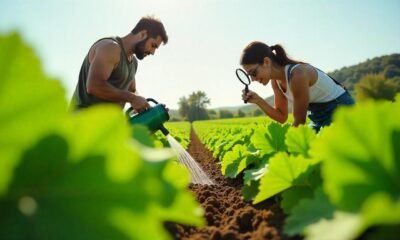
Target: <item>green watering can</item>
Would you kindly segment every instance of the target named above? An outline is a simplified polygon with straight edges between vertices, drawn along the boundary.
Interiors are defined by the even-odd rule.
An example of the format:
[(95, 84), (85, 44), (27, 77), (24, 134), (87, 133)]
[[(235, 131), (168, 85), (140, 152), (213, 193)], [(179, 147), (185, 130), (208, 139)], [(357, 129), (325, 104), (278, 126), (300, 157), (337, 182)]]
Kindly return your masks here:
[(155, 103), (156, 105), (151, 107), (148, 109), (140, 113), (134, 115), (130, 115), (133, 109), (132, 107), (126, 110), (126, 114), (129, 122), (132, 126), (137, 125), (143, 125), (147, 127), (153, 133), (159, 130), (166, 136), (169, 135), (169, 131), (162, 125), (170, 119), (168, 112), (164, 104), (160, 104), (155, 100), (151, 98), (147, 98), (146, 101)]

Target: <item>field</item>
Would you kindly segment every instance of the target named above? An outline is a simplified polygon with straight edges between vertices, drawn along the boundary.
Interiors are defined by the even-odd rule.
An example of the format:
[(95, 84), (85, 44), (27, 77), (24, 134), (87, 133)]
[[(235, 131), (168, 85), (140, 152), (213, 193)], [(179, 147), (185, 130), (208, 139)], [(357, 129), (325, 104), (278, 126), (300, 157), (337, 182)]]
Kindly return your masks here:
[(266, 201), (261, 204), (253, 205), (243, 199), (240, 191), (242, 184), (240, 180), (235, 180), (225, 179), (221, 173), (219, 161), (213, 157), (211, 152), (202, 144), (194, 131), (190, 132), (190, 143), (188, 151), (201, 165), (207, 174), (212, 177), (216, 185), (211, 186), (191, 185), (190, 189), (195, 195), (197, 200), (201, 205), (205, 211), (204, 215), (207, 221), (207, 226), (199, 229), (192, 227), (167, 222), (166, 227), (175, 239), (284, 239), (282, 231), (283, 220), (284, 216), (278, 205), (274, 200)]
[(191, 184), (190, 172), (182, 165), (164, 137), (157, 133), (152, 136), (144, 126), (130, 126), (120, 107), (101, 105), (71, 113), (61, 84), (45, 75), (33, 50), (22, 43), (17, 34), (0, 38), (0, 51), (5, 53), (0, 60), (0, 73), (2, 77), (0, 95), (0, 113), (0, 239), (161, 239), (387, 239), (397, 239), (400, 234), (400, 110), (400, 96), (393, 102), (366, 102), (351, 108), (340, 109), (334, 116), (334, 123), (317, 134), (305, 125), (295, 128), (287, 124), (279, 124), (264, 118), (249, 118), (211, 121), (165, 123), (171, 133), (202, 167), (215, 184), (206, 186)]
[[(397, 196), (399, 188), (394, 172), (398, 172), (399, 168), (394, 162), (398, 161), (399, 142), (397, 138), (397, 131), (389, 130), (399, 117), (385, 118), (385, 124), (381, 124), (381, 120), (388, 110), (383, 110), (386, 104), (378, 103), (371, 103), (352, 109), (342, 109), (334, 126), (323, 129), (318, 135), (306, 126), (296, 128), (271, 122), (266, 118), (249, 118), (193, 122), (190, 136), (189, 153), (200, 163), (211, 178), (217, 183), (213, 186), (190, 185), (190, 189), (205, 211), (207, 226), (202, 228), (196, 228), (178, 224), (169, 223), (165, 225), (176, 239), (300, 239), (305, 236), (309, 239), (343, 239), (365, 238), (370, 239), (390, 239), (398, 233), (399, 229), (395, 219), (399, 219), (398, 203), (389, 196)], [(365, 130), (359, 123), (361, 116), (369, 116), (365, 121), (370, 128)]]

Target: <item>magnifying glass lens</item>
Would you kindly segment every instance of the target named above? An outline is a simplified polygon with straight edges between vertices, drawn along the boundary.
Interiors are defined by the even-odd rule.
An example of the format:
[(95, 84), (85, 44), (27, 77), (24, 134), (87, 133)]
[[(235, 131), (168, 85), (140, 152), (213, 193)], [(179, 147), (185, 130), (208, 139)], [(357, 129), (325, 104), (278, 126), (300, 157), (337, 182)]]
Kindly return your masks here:
[(241, 69), (237, 69), (236, 71), (236, 75), (241, 82), (246, 85), (249, 85), (250, 83), (250, 79), (247, 73)]

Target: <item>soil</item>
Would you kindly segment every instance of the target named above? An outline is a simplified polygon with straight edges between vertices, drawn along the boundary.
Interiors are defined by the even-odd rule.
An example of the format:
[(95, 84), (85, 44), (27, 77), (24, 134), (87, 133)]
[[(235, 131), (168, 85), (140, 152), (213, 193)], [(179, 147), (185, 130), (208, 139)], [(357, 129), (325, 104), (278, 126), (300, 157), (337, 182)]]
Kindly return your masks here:
[(191, 139), (188, 151), (191, 155), (202, 167), (207, 174), (216, 184), (211, 186), (192, 184), (189, 187), (203, 208), (205, 212), (204, 216), (207, 221), (207, 226), (199, 228), (169, 222), (165, 223), (165, 227), (175, 239), (189, 239), (194, 240), (207, 239), (216, 240), (263, 239), (302, 239), (298, 237), (290, 238), (283, 234), (282, 228), (285, 216), (280, 208), (278, 203), (273, 199), (267, 200), (259, 204), (255, 205), (245, 201), (242, 197), (240, 191), (242, 184), (242, 177), (240, 176), (235, 179), (226, 179), (222, 176), (218, 159), (213, 158), (210, 151), (206, 149), (192, 129), (191, 134)]

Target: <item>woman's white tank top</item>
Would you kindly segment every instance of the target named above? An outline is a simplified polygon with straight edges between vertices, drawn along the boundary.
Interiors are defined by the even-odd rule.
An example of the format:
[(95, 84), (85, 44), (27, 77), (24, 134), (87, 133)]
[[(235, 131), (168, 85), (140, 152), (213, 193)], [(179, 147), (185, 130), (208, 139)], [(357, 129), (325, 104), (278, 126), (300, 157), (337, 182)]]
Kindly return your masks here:
[[(318, 77), (316, 81), (313, 85), (309, 87), (309, 103), (318, 103), (327, 102), (335, 99), (344, 93), (346, 91), (341, 86), (336, 83), (325, 73), (317, 68), (313, 67), (317, 72)], [(290, 65), (286, 65), (284, 68), (285, 74), (286, 86), (288, 86), (286, 92), (283, 91), (278, 80), (277, 82), (278, 86), (281, 91), (286, 97), (289, 100), (293, 102), (293, 95), (289, 83), (289, 77), (291, 73), (296, 67), (301, 64), (295, 64), (291, 69), (289, 74), (288, 69)]]

